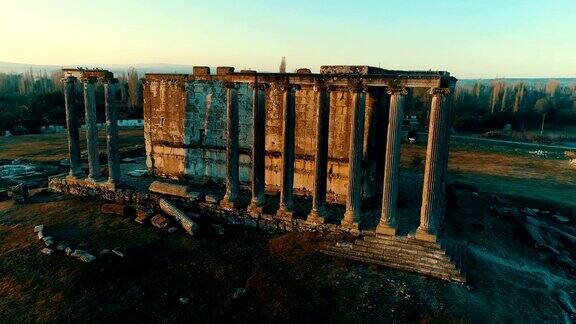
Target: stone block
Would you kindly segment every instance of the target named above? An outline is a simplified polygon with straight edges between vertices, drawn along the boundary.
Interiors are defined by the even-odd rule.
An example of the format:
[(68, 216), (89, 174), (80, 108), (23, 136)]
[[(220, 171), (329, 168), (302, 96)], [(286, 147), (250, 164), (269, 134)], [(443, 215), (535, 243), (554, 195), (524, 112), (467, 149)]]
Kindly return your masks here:
[(185, 214), (173, 204), (167, 200), (162, 197), (159, 201), (160, 208), (167, 214), (173, 217), (182, 227), (188, 234), (193, 235), (198, 228), (197, 224), (193, 221)]
[(29, 200), (29, 192), (28, 185), (22, 183), (12, 187), (11, 186), (12, 198), (15, 204), (23, 204), (28, 202)]
[(223, 66), (219, 66), (218, 68), (217, 66), (217, 75), (225, 75), (230, 74), (234, 72), (234, 67)]
[(149, 187), (150, 192), (158, 193), (160, 194), (179, 197), (191, 200), (195, 200), (198, 199), (198, 193), (189, 190), (188, 186), (184, 185), (169, 183), (158, 181), (154, 181)]
[(196, 76), (203, 76), (210, 75), (210, 68), (206, 66), (194, 66), (193, 69), (193, 75)]

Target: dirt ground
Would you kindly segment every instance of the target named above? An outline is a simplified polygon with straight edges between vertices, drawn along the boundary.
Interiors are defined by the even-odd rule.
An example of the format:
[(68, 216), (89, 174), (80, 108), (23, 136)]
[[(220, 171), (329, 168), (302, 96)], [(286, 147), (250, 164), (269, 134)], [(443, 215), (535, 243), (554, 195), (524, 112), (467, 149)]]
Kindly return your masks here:
[[(469, 213), (456, 206), (451, 206), (446, 229), (451, 238), (468, 242), (470, 253), (469, 286), (449, 283), (416, 275), (329, 257), (319, 251), (328, 242), (314, 233), (271, 234), (250, 228), (224, 226), (224, 235), (217, 235), (208, 221), (197, 236), (191, 237), (180, 231), (172, 233), (136, 223), (131, 218), (100, 213), (101, 202), (44, 193), (35, 195), (31, 204), (15, 206), (10, 201), (0, 202), (0, 296), (0, 322), (64, 321), (193, 322), (333, 322), (340, 323), (359, 322), (378, 323), (429, 322), (480, 323), (489, 321), (502, 322), (562, 322), (566, 314), (558, 300), (559, 291), (564, 291), (576, 301), (576, 286), (572, 270), (563, 268), (546, 258), (511, 220), (493, 216), (489, 210), (491, 196), (475, 197), (469, 190), (459, 189), (457, 200), (475, 212)], [(32, 228), (39, 224), (45, 225), (45, 233), (98, 256), (95, 262), (85, 263), (57, 251), (49, 256), (42, 254), (43, 243), (36, 236)], [(100, 250), (119, 248), (126, 256), (100, 256)], [(246, 290), (234, 299), (237, 288)]]
[[(204, 219), (199, 234), (192, 238), (181, 231), (173, 233), (136, 223), (132, 218), (100, 213), (101, 201), (68, 197), (41, 191), (33, 196), (31, 204), (15, 206), (10, 200), (0, 203), (0, 322), (121, 322), (277, 322), (460, 323), (510, 322), (559, 323), (576, 320), (565, 300), (576, 303), (575, 268), (560, 264), (548, 251), (536, 245), (523, 227), (511, 217), (495, 214), (491, 209), (503, 196), (516, 208), (530, 207), (561, 214), (570, 220), (562, 226), (543, 216), (541, 221), (576, 235), (576, 201), (572, 198), (576, 188), (576, 177), (565, 161), (517, 152), (496, 152), (490, 149), (452, 147), (450, 163), (450, 196), (445, 231), (447, 237), (466, 244), (468, 248), (468, 285), (449, 283), (412, 274), (330, 257), (319, 252), (330, 241), (313, 233), (266, 233), (256, 229), (223, 225), (225, 234), (219, 236), (211, 225), (212, 220)], [(29, 141), (0, 139), (0, 159), (24, 158), (45, 163), (57, 161), (66, 156), (66, 143), (60, 134), (50, 138), (38, 137), (31, 146), (18, 147)], [(44, 224), (46, 234), (97, 256), (96, 262), (85, 263), (57, 251), (49, 256), (40, 253), (43, 245), (33, 231), (33, 226)], [(417, 172), (423, 168), (424, 147), (416, 145), (403, 146), (402, 167)], [(141, 143), (141, 129), (124, 134), (125, 147)], [(575, 245), (558, 243), (563, 253), (576, 256)], [(120, 249), (126, 256), (100, 255), (102, 249)]]

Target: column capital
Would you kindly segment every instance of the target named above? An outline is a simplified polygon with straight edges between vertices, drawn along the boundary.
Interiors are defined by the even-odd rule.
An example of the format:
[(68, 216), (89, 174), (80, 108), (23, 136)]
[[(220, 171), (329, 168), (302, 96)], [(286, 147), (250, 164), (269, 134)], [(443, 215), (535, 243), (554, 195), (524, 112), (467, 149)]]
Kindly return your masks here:
[(252, 89), (255, 89), (265, 91), (268, 87), (269, 89), (270, 85), (266, 83), (262, 83), (252, 82), (249, 84)]
[(390, 95), (397, 95), (406, 96), (408, 93), (408, 89), (407, 87), (399, 86), (391, 86), (393, 87), (389, 87), (386, 92)]
[(223, 86), (228, 89), (236, 89), (238, 88), (238, 84), (235, 82), (227, 81), (223, 81)]
[(287, 81), (285, 82), (276, 84), (281, 91), (297, 91), (301, 89), (301, 86), (298, 84), (291, 84)]
[(335, 86), (331, 84), (330, 84), (325, 80), (323, 79), (319, 79), (315, 81), (313, 85), (313, 89), (315, 92), (324, 91), (329, 91), (327, 92), (333, 91), (335, 90)]
[(362, 79), (354, 79), (349, 81), (348, 86), (349, 91), (359, 93), (364, 93), (367, 91), (367, 87), (365, 83), (364, 83)]
[(445, 96), (450, 94), (451, 92), (452, 91), (448, 88), (432, 88), (427, 92), (431, 95), (436, 96)]

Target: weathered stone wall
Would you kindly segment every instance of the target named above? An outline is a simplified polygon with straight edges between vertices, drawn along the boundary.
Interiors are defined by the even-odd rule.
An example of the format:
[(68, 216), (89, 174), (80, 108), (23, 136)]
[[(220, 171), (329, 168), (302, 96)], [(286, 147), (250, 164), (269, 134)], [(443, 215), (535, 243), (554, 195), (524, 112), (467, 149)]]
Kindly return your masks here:
[[(194, 182), (204, 182), (209, 181), (222, 182), (226, 175), (225, 163), (226, 131), (226, 93), (221, 81), (189, 81), (183, 80), (171, 81), (151, 80), (145, 84), (145, 131), (148, 166), (154, 173), (172, 178), (188, 178)], [(329, 153), (327, 187), (329, 198), (341, 201), (345, 199), (347, 183), (349, 140), (351, 130), (350, 111), (353, 96), (348, 91), (332, 91), (330, 100), (329, 131)], [(306, 87), (296, 92), (295, 145), (295, 168), (294, 189), (300, 193), (309, 194), (313, 188), (316, 129), (316, 93), (312, 88)], [(282, 92), (275, 84), (266, 90), (266, 158), (265, 183), (271, 189), (279, 188), (281, 176), (282, 124)], [(240, 181), (246, 183), (250, 181), (251, 167), (250, 151), (252, 144), (252, 90), (248, 83), (241, 83), (238, 88), (239, 133), (240, 155)], [(370, 99), (369, 103), (380, 102), (376, 99)], [(381, 133), (375, 133), (370, 136), (376, 136)]]

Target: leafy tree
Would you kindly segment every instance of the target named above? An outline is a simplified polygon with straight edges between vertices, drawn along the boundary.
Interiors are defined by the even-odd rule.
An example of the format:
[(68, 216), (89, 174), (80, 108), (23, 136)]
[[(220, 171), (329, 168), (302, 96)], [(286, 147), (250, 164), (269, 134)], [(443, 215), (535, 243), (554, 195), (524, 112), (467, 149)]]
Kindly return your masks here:
[(542, 136), (545, 123), (546, 115), (550, 113), (553, 109), (553, 101), (548, 98), (541, 98), (536, 101), (534, 108), (538, 113), (542, 115), (541, 131), (540, 134)]

